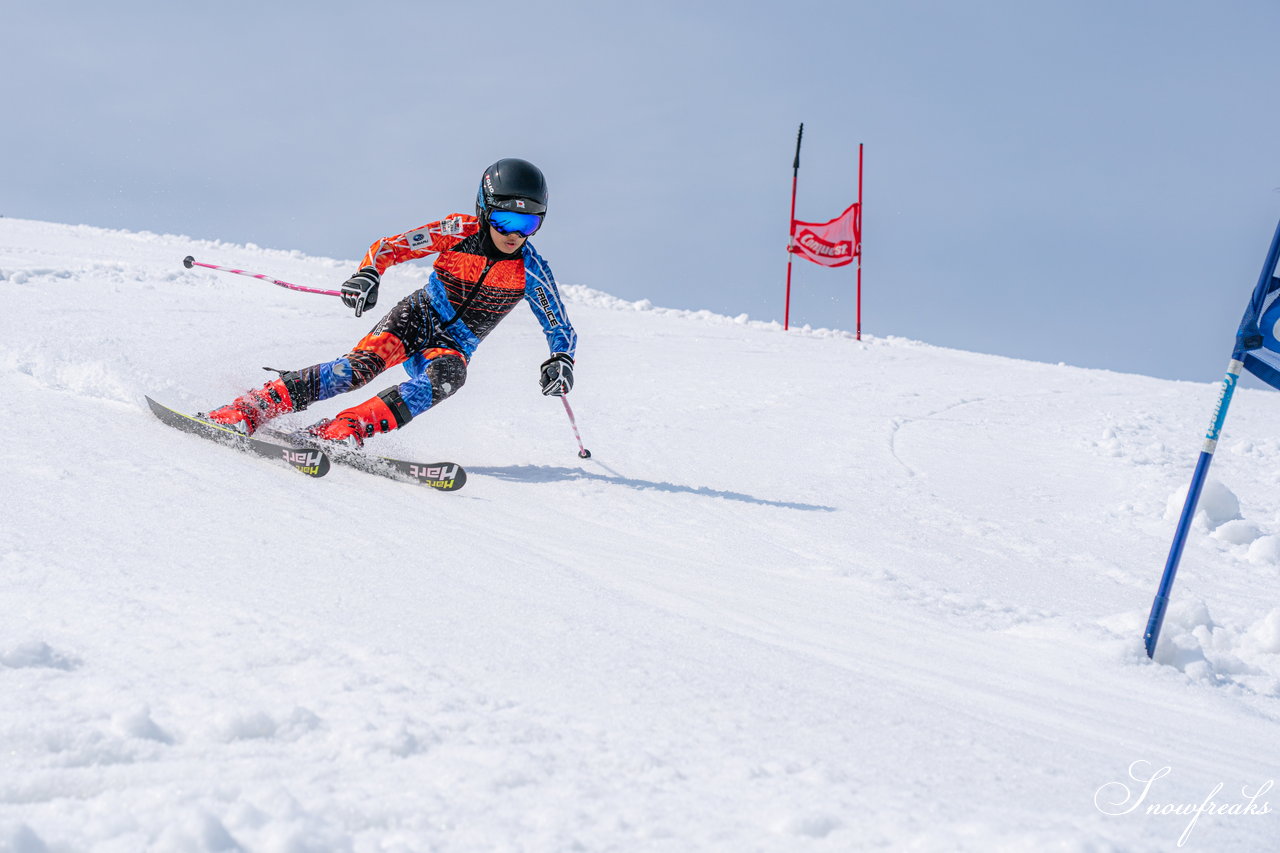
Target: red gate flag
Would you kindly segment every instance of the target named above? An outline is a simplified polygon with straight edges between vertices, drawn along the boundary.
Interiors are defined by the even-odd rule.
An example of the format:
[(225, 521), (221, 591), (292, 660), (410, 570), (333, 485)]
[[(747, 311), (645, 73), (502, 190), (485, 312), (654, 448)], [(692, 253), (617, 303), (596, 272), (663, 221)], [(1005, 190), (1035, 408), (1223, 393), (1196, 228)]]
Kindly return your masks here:
[(824, 223), (810, 223), (793, 220), (791, 252), (822, 266), (837, 267), (851, 263), (861, 253), (860, 214), (860, 203), (854, 203), (836, 218)]

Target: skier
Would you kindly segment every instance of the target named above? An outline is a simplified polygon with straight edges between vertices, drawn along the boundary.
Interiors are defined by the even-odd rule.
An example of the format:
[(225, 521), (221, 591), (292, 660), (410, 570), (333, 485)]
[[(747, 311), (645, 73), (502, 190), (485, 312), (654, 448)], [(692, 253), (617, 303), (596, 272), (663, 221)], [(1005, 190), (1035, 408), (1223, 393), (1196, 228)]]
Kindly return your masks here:
[(460, 213), (372, 244), (356, 272), (341, 286), (342, 300), (358, 316), (376, 305), (381, 275), (389, 266), (439, 253), (425, 286), (401, 300), (346, 356), (296, 371), (278, 371), (281, 376), (204, 416), (250, 435), (268, 420), (362, 386), (390, 367), (403, 363), (409, 379), (304, 430), (319, 439), (360, 448), (367, 437), (397, 429), (458, 391), (465, 382), (468, 363), (479, 342), (523, 299), (531, 305), (545, 332), (551, 355), (539, 368), (543, 395), (562, 396), (572, 388), (576, 337), (549, 266), (527, 241), (541, 226), (547, 209), (548, 191), (543, 173), (523, 159), (507, 158), (494, 163), (484, 172), (477, 195), (475, 217)]

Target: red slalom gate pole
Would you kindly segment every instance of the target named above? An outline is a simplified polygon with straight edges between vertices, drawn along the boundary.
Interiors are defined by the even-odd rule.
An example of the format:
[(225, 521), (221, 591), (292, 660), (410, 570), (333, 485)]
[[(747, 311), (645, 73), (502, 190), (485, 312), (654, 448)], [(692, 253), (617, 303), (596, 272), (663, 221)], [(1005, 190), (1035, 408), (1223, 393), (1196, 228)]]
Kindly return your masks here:
[(275, 279), (263, 274), (259, 274), (213, 264), (198, 262), (191, 256), (187, 256), (183, 261), (184, 266), (189, 269), (197, 266), (209, 269), (236, 274), (263, 280), (288, 289), (304, 292), (334, 296), (342, 296), (340, 291), (318, 289), (289, 283)]
[(787, 248), (788, 256), (786, 287), (786, 295), (784, 313), (784, 330), (789, 330), (789, 312), (791, 289), (795, 211), (800, 149), (803, 133), (803, 123), (799, 124), (795, 157), (793, 164), (793, 183), (790, 214), (788, 244)]
[(862, 233), (863, 211), (863, 144), (859, 143), (858, 172), (858, 204), (857, 235), (858, 239), (857, 254), (856, 323), (856, 340), (861, 340), (862, 311)]

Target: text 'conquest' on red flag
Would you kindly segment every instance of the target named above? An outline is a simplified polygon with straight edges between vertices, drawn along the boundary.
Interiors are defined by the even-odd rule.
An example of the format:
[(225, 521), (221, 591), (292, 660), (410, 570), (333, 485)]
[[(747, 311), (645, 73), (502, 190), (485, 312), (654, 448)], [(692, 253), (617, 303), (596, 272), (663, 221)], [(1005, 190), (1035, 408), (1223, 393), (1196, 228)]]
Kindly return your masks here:
[(835, 219), (822, 223), (811, 223), (792, 220), (792, 239), (789, 251), (822, 266), (835, 267), (846, 265), (859, 255), (861, 250), (860, 219), (860, 205), (856, 202)]

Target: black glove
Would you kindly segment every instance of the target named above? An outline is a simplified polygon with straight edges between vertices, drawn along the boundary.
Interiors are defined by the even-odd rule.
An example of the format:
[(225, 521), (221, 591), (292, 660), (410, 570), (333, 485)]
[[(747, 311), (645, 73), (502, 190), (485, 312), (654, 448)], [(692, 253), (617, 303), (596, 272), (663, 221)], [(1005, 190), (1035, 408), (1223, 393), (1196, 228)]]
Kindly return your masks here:
[(573, 360), (567, 353), (555, 353), (547, 360), (542, 363), (540, 377), (542, 393), (547, 396), (562, 396), (568, 393), (573, 385)]
[(342, 300), (345, 305), (355, 309), (355, 316), (360, 317), (365, 309), (376, 307), (380, 275), (374, 267), (364, 267), (344, 283), (341, 288)]

